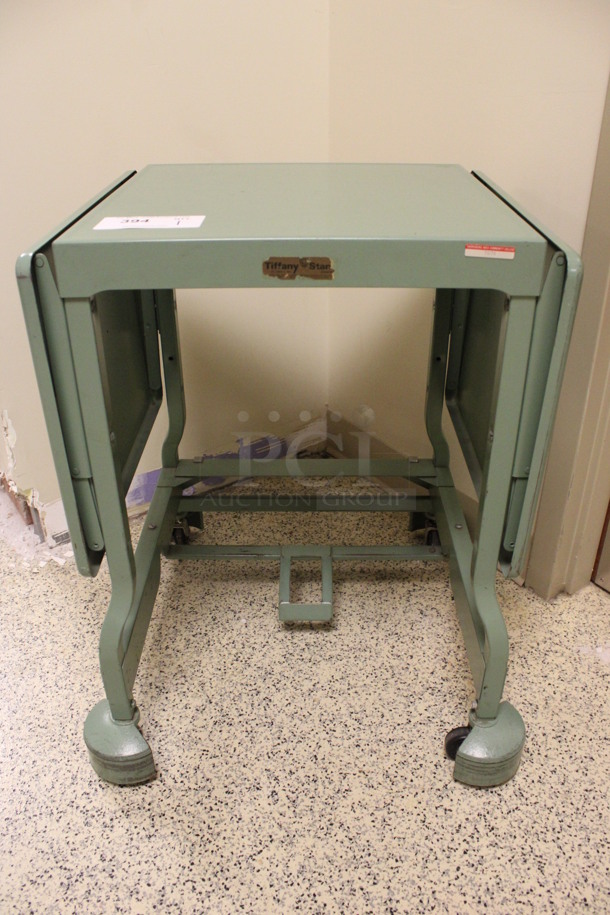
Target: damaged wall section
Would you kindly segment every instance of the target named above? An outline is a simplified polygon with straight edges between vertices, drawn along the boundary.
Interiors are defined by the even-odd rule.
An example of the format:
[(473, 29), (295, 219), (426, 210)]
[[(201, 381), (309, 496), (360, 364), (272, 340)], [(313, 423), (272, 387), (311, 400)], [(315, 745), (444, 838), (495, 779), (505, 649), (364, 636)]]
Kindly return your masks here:
[(70, 540), (66, 518), (61, 500), (57, 500), (46, 505), (41, 503), (38, 493), (32, 489), (24, 491), (20, 489), (14, 478), (17, 465), (16, 453), (17, 435), (15, 428), (6, 410), (1, 410), (0, 415), (0, 425), (6, 458), (6, 471), (0, 471), (0, 488), (6, 493), (25, 525), (33, 527), (40, 540), (45, 542), (50, 548)]

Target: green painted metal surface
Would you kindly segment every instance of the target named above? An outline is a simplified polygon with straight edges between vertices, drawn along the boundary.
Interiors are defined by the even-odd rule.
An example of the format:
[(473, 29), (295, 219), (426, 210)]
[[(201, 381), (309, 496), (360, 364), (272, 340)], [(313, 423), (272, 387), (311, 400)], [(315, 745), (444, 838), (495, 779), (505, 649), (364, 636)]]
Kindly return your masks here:
[(489, 290), (472, 290), (469, 295), (465, 312), (462, 317), (465, 326), (461, 349), (451, 347), (451, 369), (455, 371), (454, 388), (446, 390), (447, 405), (475, 486), (479, 490), (481, 478), (489, 443), (490, 419), (493, 415), (493, 399), (497, 383), (496, 374), (498, 367), (498, 348), (502, 342), (506, 310), (507, 298), (503, 293)]
[[(279, 605), (278, 610), (279, 619), (283, 622), (330, 622), (333, 616), (332, 597), (332, 548), (328, 546), (310, 546), (300, 546), (282, 547), (280, 561)], [(292, 563), (293, 559), (306, 560), (319, 560), (321, 565), (321, 600), (317, 602), (296, 602), (291, 600), (291, 575)]]
[[(71, 442), (79, 441), (82, 425), (77, 407), (65, 403), (65, 398), (72, 399), (77, 396), (75, 391), (65, 391), (57, 372), (66, 344), (54, 342), (53, 329), (59, 326), (61, 334), (65, 334), (65, 316), (61, 315), (52, 327), (48, 322), (48, 316), (60, 302), (47, 254), (51, 252), (53, 242), (109, 195), (115, 192), (136, 173), (127, 172), (74, 213), (20, 256), (16, 265), (16, 275), (42, 404), (76, 561), (79, 570), (83, 575), (93, 576), (97, 573), (103, 554), (103, 537), (90, 484), (73, 481), (71, 469), (75, 456), (71, 451)], [(67, 384), (69, 389), (72, 372), (71, 357), (68, 352), (66, 370)], [(87, 447), (81, 442), (81, 449)]]
[[(146, 168), (67, 231), (54, 246), (58, 283), (61, 295), (74, 297), (107, 289), (238, 287), (277, 287), (281, 280), (263, 274), (263, 262), (280, 258), (330, 258), (335, 278), (318, 280), (297, 276), (288, 283), (365, 287), (482, 288), (502, 289), (510, 294), (538, 294), (546, 267), (547, 243), (541, 235), (488, 192), (473, 176), (459, 166), (349, 165), (260, 165), (159, 165)], [(199, 228), (95, 230), (103, 219), (196, 216), (206, 217)], [(514, 249), (514, 258), (465, 256), (466, 244)]]
[[(475, 702), (468, 735), (457, 752), (454, 776), (467, 784), (485, 786), (504, 783), (518, 768), (525, 735), (523, 720), (503, 696), (509, 640), (494, 586), (498, 559), (507, 574), (519, 575), (528, 543), (581, 277), (580, 259), (483, 177), (454, 166), (317, 165), (154, 166), (125, 175), (18, 260), (17, 274), (45, 415), (79, 570), (92, 576), (106, 551), (113, 591), (100, 637), (100, 664), (106, 698), (93, 709), (84, 727), (94, 770), (105, 780), (133, 785), (155, 776), (152, 752), (140, 732), (133, 687), (159, 584), (161, 559), (273, 560), (280, 563), (279, 614), (283, 621), (330, 621), (332, 617), (332, 562), (355, 560), (446, 560), (473, 679)], [(186, 413), (174, 288), (277, 286), (433, 287), (437, 289), (427, 382), (426, 425), (434, 459), (328, 459), (179, 457)], [(206, 546), (171, 542), (176, 519), (193, 511), (290, 511), (408, 511), (434, 515), (441, 544), (373, 546), (299, 545)], [(186, 486), (216, 476), (231, 478), (386, 476), (419, 484), (428, 496), (328, 497), (304, 495), (285, 504), (278, 495), (232, 497), (223, 492), (184, 497)], [(162, 472), (136, 550), (132, 545), (124, 497), (163, 397), (168, 411), (168, 430), (161, 457)], [(441, 425), (447, 404), (480, 500), (476, 529), (469, 533), (451, 476), (449, 446)], [(317, 604), (291, 600), (291, 562), (308, 557), (321, 564), (322, 595)]]
[(320, 495), (286, 494), (263, 494), (250, 495), (244, 494), (232, 495), (230, 491), (219, 491), (200, 496), (196, 495), (183, 497), (178, 504), (178, 513), (185, 514), (193, 511), (202, 512), (261, 512), (265, 511), (286, 512), (303, 512), (356, 511), (425, 512), (431, 510), (432, 504), (430, 498), (397, 493), (385, 493), (378, 495), (341, 495), (328, 493)]

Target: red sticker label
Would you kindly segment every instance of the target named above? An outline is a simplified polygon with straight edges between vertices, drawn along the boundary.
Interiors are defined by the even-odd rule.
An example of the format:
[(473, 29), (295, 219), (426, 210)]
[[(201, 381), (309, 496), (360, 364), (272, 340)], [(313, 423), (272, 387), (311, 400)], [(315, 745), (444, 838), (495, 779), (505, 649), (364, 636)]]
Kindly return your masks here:
[(515, 248), (511, 246), (505, 246), (478, 244), (465, 244), (465, 256), (470, 257), (477, 257), (499, 259), (507, 259), (511, 260), (515, 258)]

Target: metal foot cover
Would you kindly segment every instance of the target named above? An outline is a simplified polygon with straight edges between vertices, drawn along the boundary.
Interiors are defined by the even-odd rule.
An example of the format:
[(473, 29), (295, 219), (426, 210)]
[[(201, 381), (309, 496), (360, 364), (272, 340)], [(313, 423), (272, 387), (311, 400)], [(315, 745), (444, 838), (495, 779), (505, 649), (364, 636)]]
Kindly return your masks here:
[(456, 757), (454, 776), (457, 781), (477, 787), (489, 787), (503, 784), (513, 777), (519, 766), (521, 755), (525, 740), (525, 726), (519, 713), (509, 702), (502, 702), (499, 708), (497, 717), (489, 721), (478, 719), (474, 713), (471, 718), (472, 729), (459, 748)]
[(84, 725), (84, 736), (94, 770), (103, 780), (119, 785), (132, 785), (144, 783), (156, 777), (156, 772), (151, 749), (137, 726), (139, 715), (137, 711), (131, 722), (119, 722), (112, 718), (108, 701), (103, 699), (90, 712)]

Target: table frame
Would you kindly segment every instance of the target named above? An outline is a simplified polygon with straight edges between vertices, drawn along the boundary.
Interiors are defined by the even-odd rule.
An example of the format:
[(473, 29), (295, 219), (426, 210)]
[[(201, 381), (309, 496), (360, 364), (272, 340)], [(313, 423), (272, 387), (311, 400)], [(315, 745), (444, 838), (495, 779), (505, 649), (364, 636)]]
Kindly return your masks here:
[[(474, 683), (475, 700), (455, 760), (455, 778), (469, 785), (488, 786), (508, 781), (518, 769), (526, 727), (516, 709), (502, 698), (508, 662), (508, 636), (496, 594), (496, 567), (515, 578), (521, 572), (528, 544), (582, 272), (579, 256), (548, 234), (483, 176), (475, 176), (488, 190), (548, 240), (546, 276), (537, 295), (508, 295), (486, 289), (437, 288), (424, 411), (433, 458), (323, 460), (310, 458), (294, 463), (285, 457), (254, 461), (247, 457), (182, 460), (178, 454), (186, 413), (174, 291), (166, 288), (100, 291), (77, 297), (60, 294), (54, 264), (54, 242), (133, 176), (124, 176), (18, 260), (17, 275), (48, 429), (79, 570), (93, 576), (106, 553), (113, 592), (100, 636), (100, 666), (106, 697), (92, 709), (85, 724), (85, 738), (93, 767), (102, 779), (119, 784), (139, 784), (156, 775), (152, 752), (140, 729), (133, 687), (160, 580), (161, 559), (280, 559), (279, 617), (284, 621), (329, 621), (332, 617), (332, 562), (357, 559), (446, 560)], [(362, 502), (302, 497), (292, 510), (396, 510), (434, 515), (440, 539), (439, 547), (398, 544), (390, 547), (282, 546), (217, 547), (175, 542), (176, 519), (222, 510), (243, 510), (244, 502), (232, 504), (227, 493), (184, 496), (185, 489), (209, 477), (276, 477), (298, 475), (401, 477), (426, 494)], [(164, 396), (170, 424), (161, 455), (162, 471), (137, 546), (133, 549), (125, 500), (126, 492)], [(449, 468), (449, 447), (442, 429), (443, 406), (447, 405), (480, 499), (476, 529), (471, 537)], [(290, 601), (290, 567), (294, 558), (318, 558), (322, 568), (322, 602), (296, 605)], [(473, 322), (492, 321), (496, 340), (480, 366), (473, 368), (472, 341), (464, 328)], [(477, 394), (470, 404), (463, 378), (476, 370), (487, 380), (488, 413), (482, 415)], [(122, 416), (117, 391), (126, 386), (139, 393), (136, 406)], [(247, 511), (283, 510), (273, 495), (247, 504)], [(133, 356), (121, 377), (119, 354), (112, 350), (121, 336)]]

